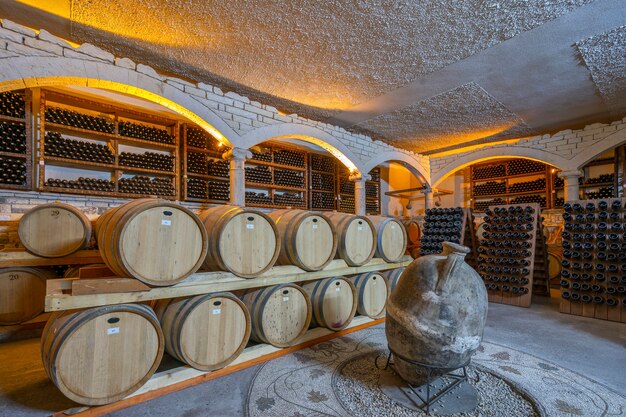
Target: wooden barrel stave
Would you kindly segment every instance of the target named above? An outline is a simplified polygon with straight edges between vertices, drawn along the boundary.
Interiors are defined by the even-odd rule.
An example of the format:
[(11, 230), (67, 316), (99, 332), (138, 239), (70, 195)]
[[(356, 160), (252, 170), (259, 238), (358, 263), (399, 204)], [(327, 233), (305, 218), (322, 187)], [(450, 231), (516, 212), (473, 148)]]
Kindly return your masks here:
[(306, 284), (302, 286), (309, 295), (312, 306), (312, 314), (311, 327), (321, 326), (334, 331), (338, 331), (343, 329), (348, 326), (356, 314), (357, 304), (357, 295), (355, 286), (351, 281), (343, 277), (333, 277)]
[(86, 248), (89, 244), (92, 232), (92, 226), (90, 221), (82, 211), (68, 204), (56, 202), (36, 206), (25, 213), (21, 218), (18, 225), (18, 235), (21, 243), (29, 252), (38, 256), (51, 258), (68, 256), (77, 251)]
[(402, 268), (397, 268), (389, 270), (383, 271), (381, 273), (388, 283), (390, 289), (389, 293), (391, 294), (395, 288), (401, 276), (405, 269), (405, 267), (400, 267)]
[(414, 246), (420, 244), (421, 233), (421, 229), (418, 222), (413, 219), (405, 219), (401, 221), (405, 228), (407, 236), (407, 241), (409, 246)]
[(208, 371), (222, 368), (236, 359), (246, 346), (250, 335), (250, 316), (244, 303), (231, 293), (213, 293), (192, 297), (160, 300), (155, 307), (156, 314), (160, 321), (164, 333), (165, 349), (168, 353), (177, 359), (199, 370)]
[(150, 307), (139, 304), (123, 304), (111, 306), (98, 307), (77, 311), (66, 311), (54, 313), (50, 318), (43, 332), (41, 348), (42, 360), (48, 376), (64, 395), (74, 401), (86, 405), (103, 405), (122, 399), (142, 386), (155, 373), (163, 354), (163, 335), (156, 316)]
[(312, 272), (322, 269), (331, 262), (337, 251), (337, 236), (335, 228), (331, 221), (323, 214), (300, 210), (292, 210), (286, 209), (273, 211), (268, 216), (275, 221), (280, 237), (280, 254), (277, 260), (278, 265), (295, 265), (306, 271)]
[(366, 216), (360, 216), (343, 213), (333, 212), (325, 214), (336, 227), (338, 243), (336, 259), (342, 259), (350, 266), (362, 266), (371, 260), (376, 250), (376, 240), (377, 238), (375, 226)]
[(52, 273), (43, 269), (26, 267), (13, 267), (0, 269), (0, 325), (8, 325), (21, 323), (32, 319), (44, 311), (44, 303), (46, 292), (46, 280), (52, 277)]
[(171, 285), (181, 281), (198, 269), (206, 257), (208, 248), (205, 228), (199, 218), (189, 210), (175, 203), (154, 199), (139, 199), (107, 211), (97, 222), (97, 229), (99, 248), (104, 261), (110, 269), (120, 276), (129, 276), (155, 286)]
[(204, 210), (199, 216), (208, 233), (208, 252), (203, 264), (204, 269), (213, 271), (218, 270), (229, 271), (240, 277), (247, 278), (255, 278), (268, 270), (275, 264), (280, 252), (280, 243), (278, 230), (273, 220), (265, 214), (256, 210), (227, 205)]
[(403, 224), (395, 218), (380, 216), (368, 216), (376, 228), (377, 234), (376, 257), (380, 257), (387, 262), (398, 262), (406, 252), (407, 242), (407, 235)]
[(387, 282), (379, 272), (370, 272), (353, 276), (349, 278), (356, 287), (358, 304), (357, 305), (357, 310), (359, 314), (367, 316), (371, 318), (378, 318), (384, 316), (386, 303), (389, 293), (389, 288)]
[(296, 343), (301, 336), (308, 330), (311, 321), (312, 307), (308, 294), (300, 287), (294, 284), (282, 284), (248, 291), (242, 296), (242, 300), (250, 312), (251, 320), (251, 331), (250, 338), (261, 343), (267, 343), (277, 347), (289, 347)]

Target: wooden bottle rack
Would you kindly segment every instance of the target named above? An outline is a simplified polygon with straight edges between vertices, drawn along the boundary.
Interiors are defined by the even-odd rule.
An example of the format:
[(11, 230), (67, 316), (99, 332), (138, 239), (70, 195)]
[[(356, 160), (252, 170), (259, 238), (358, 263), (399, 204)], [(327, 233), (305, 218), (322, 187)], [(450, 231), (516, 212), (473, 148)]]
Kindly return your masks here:
[[(470, 252), (466, 257), (466, 261), (470, 266), (475, 267), (475, 260), (477, 252), (478, 242), (474, 225), (473, 214), (471, 208), (460, 208), (462, 211), (461, 225), (458, 231), (460, 232), (460, 238), (459, 243), (470, 248)], [(430, 236), (430, 232), (423, 226), (422, 231), (421, 239)], [(423, 244), (420, 240), (420, 248)], [(429, 218), (427, 214), (426, 219)]]
[(9, 116), (0, 115), (0, 123), (5, 122), (9, 122), (23, 124), (25, 125), (26, 147), (25, 153), (0, 152), (0, 156), (3, 156), (25, 160), (26, 170), (25, 174), (26, 178), (25, 184), (0, 184), (0, 188), (4, 189), (23, 190), (28, 190), (32, 189), (33, 181), (33, 167), (32, 163), (33, 147), (32, 139), (33, 135), (31, 103), (32, 99), (32, 95), (30, 89), (25, 89), (23, 95), (25, 106), (25, 118), (17, 118)]

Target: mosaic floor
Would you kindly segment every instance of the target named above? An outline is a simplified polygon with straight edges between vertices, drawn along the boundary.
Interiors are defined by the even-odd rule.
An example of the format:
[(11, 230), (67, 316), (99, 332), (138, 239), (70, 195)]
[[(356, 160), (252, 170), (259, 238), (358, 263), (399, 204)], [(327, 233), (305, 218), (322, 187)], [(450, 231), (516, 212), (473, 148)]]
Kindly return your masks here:
[[(424, 413), (411, 410), (392, 400), (382, 392), (379, 383), (381, 372), (375, 365), (374, 360), (378, 355), (386, 356), (386, 341), (383, 327), (368, 329), (320, 344), (269, 362), (260, 367), (250, 387), (246, 407), (247, 417), (279, 417), (356, 416), (362, 417), (420, 416)], [(607, 417), (626, 416), (626, 399), (601, 384), (569, 370), (520, 351), (485, 341), (474, 358), (470, 374), (471, 383), (479, 392), (479, 405), (473, 412), (454, 416), (514, 417), (519, 416), (562, 416)]]

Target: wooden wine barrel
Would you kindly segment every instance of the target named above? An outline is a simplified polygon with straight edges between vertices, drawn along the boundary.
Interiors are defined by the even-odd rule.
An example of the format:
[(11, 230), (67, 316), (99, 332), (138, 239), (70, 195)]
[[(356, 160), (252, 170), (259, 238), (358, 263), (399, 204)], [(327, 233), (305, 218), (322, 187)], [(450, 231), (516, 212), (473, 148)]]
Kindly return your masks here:
[(379, 216), (368, 216), (376, 227), (377, 235), (377, 239), (376, 252), (375, 256), (383, 259), (387, 262), (395, 262), (401, 259), (406, 252), (407, 242), (407, 235), (403, 224), (398, 219), (389, 217)]
[(51, 273), (41, 269), (26, 267), (13, 267), (0, 269), (0, 325), (6, 325), (15, 324), (30, 320), (44, 311), (44, 301), (46, 293), (46, 279), (52, 277)]
[(278, 229), (281, 242), (280, 247), (280, 254), (276, 263), (283, 265), (295, 265), (306, 271), (316, 271), (322, 269), (331, 262), (335, 255), (337, 248), (337, 239), (335, 227), (327, 217), (321, 214), (302, 210), (278, 210), (268, 214), (274, 220)]
[(156, 199), (138, 199), (108, 210), (99, 218), (96, 224), (97, 239), (101, 256), (110, 270), (123, 277), (132, 277), (154, 286), (163, 286), (172, 285), (183, 280), (198, 269), (206, 257), (208, 247), (206, 230), (199, 218), (191, 211), (175, 203)]
[(405, 228), (407, 236), (409, 246), (419, 245), (421, 237), (421, 229), (418, 222), (413, 219), (405, 219), (401, 221)]
[(548, 275), (550, 284), (554, 284), (555, 285), (559, 284), (561, 277), (561, 273), (562, 267), (561, 263), (563, 258), (559, 250), (548, 250), (547, 254), (548, 266)]
[(302, 286), (311, 299), (312, 309), (312, 316), (311, 327), (321, 326), (336, 331), (341, 330), (348, 326), (355, 315), (357, 306), (357, 298), (356, 289), (352, 282), (343, 277), (335, 277), (316, 281)]
[(275, 264), (280, 252), (280, 241), (278, 235), (278, 230), (273, 220), (260, 211), (233, 206), (225, 205), (204, 210), (199, 216), (204, 224), (208, 234), (208, 252), (202, 267), (207, 270), (225, 270), (244, 278), (253, 278), (265, 272)]
[(243, 350), (248, 342), (250, 334), (250, 316), (243, 302), (231, 293), (213, 293), (192, 297), (160, 300), (155, 307), (156, 314), (160, 321), (164, 333), (165, 349), (169, 354), (181, 361), (197, 369), (206, 371), (222, 368), (236, 359)]
[(485, 231), (485, 227), (486, 223), (484, 222), (483, 222), (477, 227), (476, 236), (480, 242), (481, 241), (484, 240), (483, 234)]
[(385, 307), (389, 292), (387, 281), (377, 272), (370, 272), (357, 275), (349, 278), (355, 286), (357, 291), (357, 310), (359, 314), (367, 316), (371, 318), (377, 318), (382, 317), (385, 313)]
[(360, 266), (370, 261), (374, 255), (376, 248), (376, 231), (372, 222), (366, 216), (359, 216), (343, 213), (333, 212), (325, 214), (336, 227), (338, 243), (336, 258), (342, 259), (350, 266)]
[(19, 221), (18, 232), (20, 241), (29, 252), (42, 257), (61, 257), (69, 255), (88, 246), (91, 238), (92, 228), (90, 220), (78, 209), (70, 205), (62, 203), (50, 203), (36, 206), (25, 213)]
[(287, 347), (293, 345), (308, 330), (311, 320), (311, 304), (308, 294), (300, 287), (294, 284), (284, 284), (247, 291), (243, 296), (243, 301), (251, 314), (251, 339), (261, 343), (267, 343), (277, 347)]
[(161, 360), (163, 353), (163, 335), (156, 316), (150, 307), (139, 304), (123, 304), (86, 309), (78, 311), (66, 311), (55, 313), (51, 316), (42, 334), (41, 354), (45, 370), (52, 381), (66, 397), (78, 403), (88, 405), (101, 405), (120, 400), (138, 389), (153, 375)]
[(389, 288), (389, 293), (391, 294), (396, 286), (401, 276), (405, 269), (405, 267), (388, 270), (381, 272), (381, 273), (387, 281)]

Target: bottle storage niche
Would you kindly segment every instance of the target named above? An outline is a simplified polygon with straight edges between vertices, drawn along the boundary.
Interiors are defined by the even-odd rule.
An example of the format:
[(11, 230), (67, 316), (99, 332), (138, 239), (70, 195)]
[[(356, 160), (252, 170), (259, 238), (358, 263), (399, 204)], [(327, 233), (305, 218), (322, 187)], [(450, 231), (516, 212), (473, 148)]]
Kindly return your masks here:
[[(343, 165), (337, 164), (337, 188), (338, 192), (337, 197), (337, 210), (341, 212), (351, 213), (355, 213), (355, 182), (349, 179), (350, 174), (347, 168)], [(380, 168), (376, 167), (367, 174), (371, 178), (366, 181), (365, 187), (366, 201), (366, 214), (371, 215), (378, 215), (381, 213), (380, 172)]]
[(294, 148), (270, 144), (261, 146), (260, 151), (252, 150), (252, 158), (246, 160), (245, 174), (246, 188), (245, 197), (246, 205), (254, 207), (281, 208), (289, 207), (306, 209), (308, 204), (307, 191), (308, 186), (307, 165), (307, 155), (304, 151)]
[(487, 207), (497, 205), (538, 203), (543, 208), (549, 208), (551, 203), (549, 198), (553, 185), (551, 179), (554, 173), (552, 168), (545, 164), (539, 162), (523, 159), (512, 159), (482, 164), (476, 164), (471, 167), (470, 188), (473, 209), (477, 211), (484, 211)]
[[(485, 282), (490, 302), (514, 305), (524, 307), (530, 307), (533, 291), (533, 280), (535, 268), (539, 267), (540, 262), (545, 270), (545, 253), (536, 253), (537, 239), (537, 234), (541, 234), (540, 211), (540, 205), (536, 204), (520, 205), (492, 206), (486, 209), (477, 261), (478, 266), (477, 270)], [(537, 257), (544, 257), (541, 261), (537, 262)]]
[(179, 180), (178, 146), (179, 122), (157, 115), (121, 107), (107, 102), (68, 95), (54, 91), (42, 91), (40, 112), (38, 165), (39, 169), (39, 190), (43, 191), (131, 198), (154, 196), (171, 200), (178, 200)]
[(608, 199), (571, 201), (564, 204), (564, 229), (562, 233), (563, 254), (561, 276), (561, 292), (560, 311), (564, 313), (621, 322), (626, 322), (626, 199), (612, 198)]
[(466, 262), (473, 266), (476, 252), (476, 236), (474, 228), (472, 209), (467, 208), (441, 208), (427, 209), (420, 241), (420, 255), (439, 254), (443, 251), (442, 242), (447, 241), (447, 242), (458, 243), (469, 247), (471, 251), (466, 257)]
[(218, 203), (227, 203), (230, 199), (230, 163), (221, 156), (230, 149), (222, 144), (205, 130), (195, 125), (189, 124), (182, 124), (182, 188), (183, 198), (187, 201)]
[(32, 138), (30, 118), (30, 90), (0, 93), (0, 188), (10, 189), (27, 190), (32, 187)]
[(333, 157), (314, 153), (309, 153), (309, 192), (310, 210), (331, 211), (336, 209), (336, 180), (335, 175), (337, 167)]

